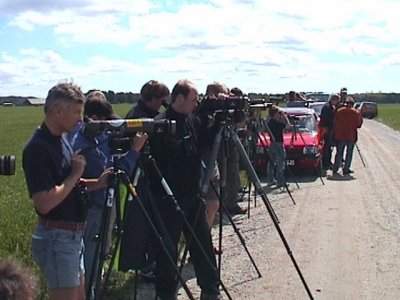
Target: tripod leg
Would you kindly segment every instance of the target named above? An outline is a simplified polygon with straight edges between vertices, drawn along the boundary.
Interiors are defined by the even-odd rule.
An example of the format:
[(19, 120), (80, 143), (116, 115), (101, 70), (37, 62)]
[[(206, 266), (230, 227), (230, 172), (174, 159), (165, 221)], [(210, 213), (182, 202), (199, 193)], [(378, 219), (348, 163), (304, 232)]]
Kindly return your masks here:
[(137, 200), (142, 210), (143, 211), (150, 226), (156, 236), (158, 241), (164, 252), (164, 253), (168, 259), (170, 264), (173, 268), (176, 275), (183, 288), (187, 294), (189, 298), (189, 299), (194, 300), (194, 298), (191, 292), (182, 277), (178, 269), (174, 260), (170, 254), (168, 249), (166, 246), (164, 241), (155, 225), (152, 221), (150, 216), (147, 212), (147, 211), (142, 202), (139, 198), (133, 185), (131, 184), (127, 175), (125, 175), (125, 183), (127, 186), (129, 192), (133, 198)]
[[(218, 274), (217, 269), (207, 253), (204, 248), (202, 244), (198, 238), (193, 228), (185, 214), (185, 213), (180, 207), (180, 206), (172, 192), (166, 181), (162, 175), (160, 170), (157, 165), (154, 159), (151, 156), (150, 160), (154, 169), (159, 177), (163, 187), (165, 191), (174, 205), (176, 210), (180, 215), (187, 229), (191, 236), (198, 246), (201, 253), (205, 258), (205, 261), (215, 274)], [(222, 281), (220, 277), (218, 277), (220, 285), (227, 296), (229, 300), (233, 299), (228, 291)], [(216, 165), (215, 164), (215, 158), (210, 160), (212, 166)], [(213, 170), (211, 170), (208, 175), (210, 180)], [(206, 194), (208, 188), (206, 189), (204, 189)], [(222, 130), (219, 131), (222, 132)], [(208, 183), (207, 186), (208, 187)]]
[(238, 150), (244, 161), (246, 165), (246, 168), (249, 173), (252, 180), (255, 186), (258, 190), (265, 205), (270, 215), (275, 227), (276, 228), (281, 239), (283, 243), (302, 282), (310, 299), (314, 299), (312, 294), (299, 268), (291, 250), (280, 228), (278, 221), (274, 215), (272, 207), (265, 193), (262, 188), (260, 181), (244, 150), (239, 138), (235, 132), (231, 129), (232, 133), (232, 137), (236, 144)]
[[(248, 198), (247, 202), (248, 201), (247, 205), (248, 207), (248, 218), (250, 218), (250, 209), (251, 195), (252, 185), (250, 180), (248, 177)], [(254, 206), (257, 207), (256, 196), (254, 199)]]
[[(220, 191), (218, 199), (219, 199), (219, 223), (218, 246), (219, 250), (218, 257), (218, 266), (219, 278), (221, 275), (222, 253), (222, 243), (223, 221), (223, 208), (226, 198), (226, 188), (227, 166), (227, 162), (228, 146), (229, 140), (225, 136), (223, 147), (221, 147), (220, 155), (219, 164), (218, 163), (220, 174)], [(216, 190), (213, 191), (218, 194)]]
[[(222, 207), (224, 212), (228, 218), (233, 228), (239, 239), (254, 267), (260, 279), (262, 277), (260, 272), (253, 259), (246, 245), (245, 240), (238, 229), (226, 206), (224, 202), (220, 203), (222, 204), (221, 207)], [(211, 185), (216, 194), (217, 194), (218, 198), (221, 198), (220, 194), (219, 196), (218, 194), (215, 187), (211, 181)]]
[(234, 221), (232, 217), (229, 213), (224, 203), (223, 205), (223, 209), (229, 220), (232, 226), (247, 254), (251, 262), (257, 273), (259, 278), (263, 277), (262, 276), (259, 270), (246, 245), (246, 241), (245, 240), (241, 234)]
[(322, 185), (326, 185), (325, 184), (322, 178), (321, 167), (321, 165), (317, 166), (315, 169), (316, 173), (319, 177), (320, 181), (321, 179)]
[(135, 283), (134, 290), (134, 300), (137, 300), (137, 294), (138, 278), (138, 270), (135, 270), (135, 274), (134, 285)]
[[(87, 292), (90, 300), (91, 293), (94, 284), (94, 293), (95, 299), (102, 299), (103, 288), (102, 287), (102, 275), (104, 263), (106, 257), (107, 247), (108, 241), (107, 243), (108, 231), (110, 222), (111, 214), (111, 210), (113, 206), (114, 201), (115, 185), (111, 185), (108, 189), (107, 193), (106, 204), (103, 213), (98, 243), (96, 247), (96, 252), (92, 269), (92, 272)], [(114, 175), (113, 182), (115, 179)]]
[(366, 164), (365, 163), (359, 147), (357, 143), (355, 143), (356, 148), (359, 155), (361, 161), (364, 167), (366, 167)]

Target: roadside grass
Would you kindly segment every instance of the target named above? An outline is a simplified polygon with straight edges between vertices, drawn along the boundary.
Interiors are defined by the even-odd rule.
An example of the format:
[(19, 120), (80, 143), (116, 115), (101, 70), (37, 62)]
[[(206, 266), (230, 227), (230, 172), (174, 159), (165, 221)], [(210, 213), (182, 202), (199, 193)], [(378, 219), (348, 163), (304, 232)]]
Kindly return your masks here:
[[(1, 215), (0, 220), (0, 258), (12, 257), (20, 262), (35, 274), (36, 274), (40, 284), (39, 293), (39, 299), (47, 299), (47, 293), (43, 278), (36, 265), (31, 258), (31, 234), (36, 223), (36, 216), (31, 200), (28, 195), (22, 168), (22, 151), (26, 143), (34, 130), (41, 122), (43, 118), (43, 107), (0, 107), (0, 155), (16, 155), (16, 172), (14, 176), (0, 176), (0, 211)], [(378, 104), (379, 110), (377, 120), (397, 130), (400, 130), (400, 104)], [(113, 275), (112, 294), (113, 300), (116, 295), (125, 295), (131, 293), (133, 288), (133, 275), (128, 273), (124, 274), (117, 272)], [(132, 106), (130, 104), (119, 104), (114, 106), (115, 112), (123, 118)], [(247, 177), (241, 173), (242, 184), (246, 185), (247, 181)], [(124, 296), (117, 296), (121, 299)]]

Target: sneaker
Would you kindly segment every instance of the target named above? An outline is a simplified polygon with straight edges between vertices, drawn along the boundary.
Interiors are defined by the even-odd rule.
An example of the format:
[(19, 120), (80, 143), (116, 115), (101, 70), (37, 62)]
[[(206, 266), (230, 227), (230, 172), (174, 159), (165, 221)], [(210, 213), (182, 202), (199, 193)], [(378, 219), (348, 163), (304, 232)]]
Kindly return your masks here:
[(247, 212), (247, 208), (242, 208), (241, 206), (237, 205), (231, 208), (228, 208), (228, 212), (233, 215), (240, 214), (246, 214)]

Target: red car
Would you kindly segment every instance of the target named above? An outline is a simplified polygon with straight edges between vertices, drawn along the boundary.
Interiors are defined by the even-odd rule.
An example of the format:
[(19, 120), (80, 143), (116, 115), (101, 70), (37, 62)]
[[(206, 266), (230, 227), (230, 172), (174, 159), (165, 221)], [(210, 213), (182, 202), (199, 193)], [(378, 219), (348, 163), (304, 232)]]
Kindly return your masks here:
[[(286, 152), (286, 165), (289, 167), (304, 169), (310, 169), (318, 171), (321, 166), (321, 159), (323, 143), (323, 133), (318, 124), (319, 119), (315, 111), (312, 109), (300, 107), (291, 107), (289, 108), (282, 108), (289, 118), (290, 124), (291, 125), (284, 130), (284, 144)], [(262, 171), (266, 172), (266, 168), (268, 161), (267, 149), (270, 144), (270, 137), (268, 133), (267, 126), (264, 124), (263, 132), (262, 132), (256, 145), (256, 149), (253, 161), (254, 168), (258, 171)]]

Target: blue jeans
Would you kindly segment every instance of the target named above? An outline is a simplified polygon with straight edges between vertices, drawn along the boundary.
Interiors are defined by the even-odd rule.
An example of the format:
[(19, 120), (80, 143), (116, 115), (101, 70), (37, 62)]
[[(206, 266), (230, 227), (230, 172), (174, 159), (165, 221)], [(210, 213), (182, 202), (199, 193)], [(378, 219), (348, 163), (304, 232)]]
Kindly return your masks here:
[(355, 143), (347, 141), (337, 141), (337, 150), (335, 158), (335, 164), (334, 162), (333, 172), (337, 172), (340, 166), (341, 166), (344, 150), (346, 147), (346, 151), (345, 162), (343, 168), (343, 173), (349, 173), (350, 168), (352, 160)]
[(72, 231), (60, 229), (47, 228), (39, 224), (36, 228), (32, 236), (32, 255), (34, 260), (43, 272), (48, 288), (52, 289), (59, 288), (71, 288), (79, 286), (81, 277), (84, 275), (83, 252), (83, 230)]
[(285, 180), (284, 176), (285, 162), (286, 154), (283, 143), (279, 142), (272, 142), (268, 150), (269, 152), (269, 159), (267, 167), (267, 182), (270, 183), (274, 182), (276, 178), (278, 186), (284, 186)]

